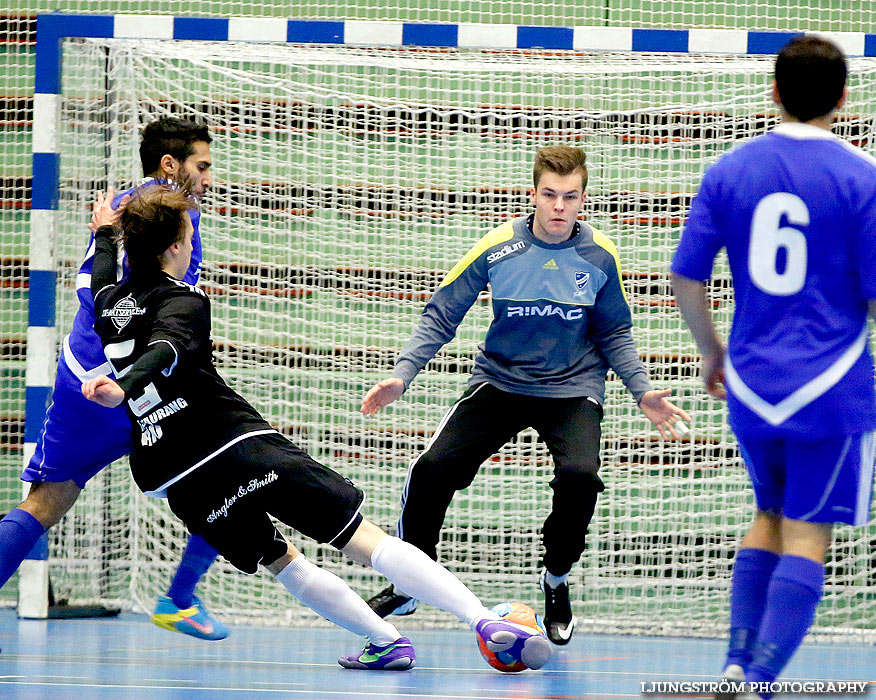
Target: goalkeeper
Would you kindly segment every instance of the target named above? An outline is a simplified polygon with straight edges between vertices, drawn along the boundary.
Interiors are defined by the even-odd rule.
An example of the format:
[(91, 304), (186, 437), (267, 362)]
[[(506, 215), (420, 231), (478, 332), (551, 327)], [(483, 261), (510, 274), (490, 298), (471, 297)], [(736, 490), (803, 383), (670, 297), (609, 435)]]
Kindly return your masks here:
[[(421, 322), (399, 354), (392, 377), (380, 381), (365, 394), (361, 411), (370, 416), (402, 395), (416, 375), (450, 339), (480, 293), (491, 286), (493, 316), (467, 388), (445, 416), (424, 453), (412, 462), (403, 492), (398, 536), (434, 558), (445, 513), (455, 492), (470, 486), (482, 463), (525, 427), (533, 427), (546, 444), (554, 460), (552, 511), (543, 525), (544, 559), (539, 584), (545, 595), (545, 624), (552, 643), (568, 644), (574, 628), (567, 576), (584, 551), (587, 528), (603, 485), (598, 473), (605, 376), (610, 366), (621, 378), (643, 412), (664, 438), (677, 437), (688, 415), (665, 398), (672, 392), (653, 390), (631, 335), (631, 316), (623, 290), (616, 248), (604, 234), (578, 219), (588, 178), (585, 153), (579, 148), (556, 146), (539, 149), (534, 162), (533, 213), (502, 224), (487, 234), (452, 268), (424, 309)], [(368, 601), (379, 615), (408, 614), (417, 606), (411, 592), (389, 587)]]
[(188, 211), (196, 206), (182, 191), (158, 185), (135, 190), (119, 217), (130, 274), (117, 283), (114, 212), (100, 196), (92, 222), (96, 246), (91, 284), (98, 333), (115, 380), (103, 374), (83, 383), (82, 395), (108, 409), (124, 405), (133, 431), (130, 465), (134, 480), (147, 495), (166, 496), (171, 510), (242, 572), (253, 574), (264, 564), (294, 597), (324, 617), (369, 639), (362, 651), (338, 659), (345, 668), (403, 670), (414, 666), (415, 656), (411, 642), (378, 615), (338, 577), (310, 563), (273, 525), (270, 515), (321, 542), (330, 543), (355, 561), (366, 565), (469, 624), (489, 648), (515, 648), (515, 655), (530, 668), (541, 668), (551, 657), (550, 643), (540, 634), (504, 620), (488, 609), (459, 580), (412, 545), (386, 534), (359, 514), (365, 495), (347, 479), (317, 462), (271, 427), (261, 415), (223, 381), (213, 365), (209, 298), (199, 289), (181, 281), (191, 262), (193, 229)]

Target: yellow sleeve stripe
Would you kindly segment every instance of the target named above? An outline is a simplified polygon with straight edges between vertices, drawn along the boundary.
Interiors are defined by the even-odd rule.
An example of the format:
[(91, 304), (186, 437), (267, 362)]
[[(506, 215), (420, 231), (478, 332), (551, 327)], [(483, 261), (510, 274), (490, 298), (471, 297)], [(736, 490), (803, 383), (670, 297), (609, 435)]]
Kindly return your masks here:
[(613, 242), (604, 234), (593, 226), (590, 227), (593, 233), (593, 240), (595, 244), (601, 247), (610, 253), (614, 259), (624, 300), (628, 303), (627, 295), (624, 288), (619, 257), (617, 249)]
[(448, 273), (439, 286), (442, 287), (449, 285), (459, 277), (469, 265), (470, 265), (488, 249), (497, 244), (503, 242), (512, 238), (514, 234), (512, 220), (502, 224), (488, 233), (474, 245), (474, 246)]

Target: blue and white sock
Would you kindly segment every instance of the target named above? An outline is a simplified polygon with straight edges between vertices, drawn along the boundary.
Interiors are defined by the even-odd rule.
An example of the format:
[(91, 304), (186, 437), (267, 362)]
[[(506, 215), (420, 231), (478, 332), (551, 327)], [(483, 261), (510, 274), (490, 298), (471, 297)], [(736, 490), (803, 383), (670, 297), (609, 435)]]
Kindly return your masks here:
[(799, 646), (814, 621), (816, 609), (821, 599), (824, 582), (824, 565), (807, 558), (791, 555), (783, 555), (776, 567), (768, 587), (766, 608), (760, 627), (758, 638), (745, 679), (750, 682), (771, 682), (775, 680)]
[(35, 546), (46, 529), (35, 517), (28, 512), (20, 508), (15, 508), (0, 521), (0, 588), (4, 585), (19, 567), (21, 563)]
[(733, 570), (730, 604), (730, 640), (724, 669), (735, 664), (745, 670), (751, 661), (753, 649), (766, 605), (768, 584), (779, 561), (779, 555), (769, 551), (751, 548), (742, 548), (737, 554)]
[(167, 594), (178, 608), (183, 609), (191, 607), (196, 585), (218, 556), (217, 550), (210, 545), (200, 535), (191, 535), (188, 542)]

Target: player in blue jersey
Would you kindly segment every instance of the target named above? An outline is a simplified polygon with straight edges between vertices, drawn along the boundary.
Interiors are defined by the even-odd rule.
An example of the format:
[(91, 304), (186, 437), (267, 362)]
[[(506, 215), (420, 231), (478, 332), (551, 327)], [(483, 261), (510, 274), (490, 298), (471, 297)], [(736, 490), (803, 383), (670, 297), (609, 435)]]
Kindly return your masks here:
[[(824, 39), (809, 36), (792, 39), (777, 55), (772, 96), (781, 111), (781, 123), (772, 131), (726, 153), (704, 175), (671, 267), (677, 303), (700, 349), (707, 392), (728, 400), (729, 418), (753, 485), (757, 508), (753, 524), (744, 536), (734, 566), (730, 606), (730, 642), (724, 670), (727, 678), (772, 682), (793, 655), (812, 623), (823, 590), (825, 553), (831, 542), (831, 523), (865, 524), (870, 518), (876, 420), (873, 365), (868, 346), (867, 316), (876, 310), (876, 160), (830, 133), (834, 113), (846, 101), (846, 62), (840, 49)], [(733, 282), (736, 308), (727, 351), (711, 320), (704, 281), (710, 277), (714, 258), (722, 247), (727, 251)]]
[[(602, 484), (598, 474), (605, 377), (609, 366), (619, 375), (644, 413), (658, 428), (663, 437), (678, 437), (676, 424), (689, 416), (665, 398), (672, 392), (653, 390), (631, 336), (631, 314), (623, 291), (617, 249), (604, 234), (578, 219), (588, 178), (584, 151), (577, 148), (558, 146), (539, 149), (534, 163), (533, 213), (503, 224), (483, 237), (448, 274), (423, 311), (422, 320), (399, 354), (392, 377), (379, 382), (363, 397), (362, 412), (369, 416), (401, 396), (415, 376), (453, 335), (477, 296), (490, 285), (494, 315), (466, 391), (445, 416), (425, 451), (411, 465), (403, 493), (398, 535), (434, 558), (445, 514), (455, 492), (470, 485), (485, 460), (525, 427), (533, 427), (546, 444), (554, 460), (553, 508), (543, 526), (544, 564), (539, 583), (545, 595), (545, 621), (549, 638), (556, 644), (568, 644), (574, 628), (567, 575), (584, 551), (586, 534)], [(410, 613), (417, 601), (391, 586), (368, 601), (380, 615)]]
[[(130, 452), (130, 425), (123, 409), (109, 410), (86, 400), (79, 391), (82, 383), (109, 370), (98, 336), (93, 329), (95, 319), (90, 283), (94, 252), (93, 236), (75, 283), (79, 305), (70, 334), (65, 338), (58, 364), (52, 399), (35, 453), (21, 476), (32, 485), (25, 501), (0, 521), (0, 587), (12, 575), (46, 529), (56, 524), (72, 507), (87, 482), (101, 469)], [(212, 184), (210, 144), (212, 140), (206, 127), (181, 118), (165, 117), (148, 124), (143, 131), (140, 147), (141, 162), (145, 178), (139, 185), (157, 181), (185, 181), (195, 197), (200, 198)], [(228, 634), (227, 626), (210, 616), (194, 593), (195, 585), (218, 555), (201, 537), (191, 537), (167, 595), (160, 598), (152, 619), (158, 626), (206, 639), (222, 639)], [(200, 210), (194, 210), (191, 216), (195, 232), (191, 262), (184, 280), (192, 285), (198, 282), (202, 253), (199, 232)], [(115, 206), (126, 193), (116, 197)]]

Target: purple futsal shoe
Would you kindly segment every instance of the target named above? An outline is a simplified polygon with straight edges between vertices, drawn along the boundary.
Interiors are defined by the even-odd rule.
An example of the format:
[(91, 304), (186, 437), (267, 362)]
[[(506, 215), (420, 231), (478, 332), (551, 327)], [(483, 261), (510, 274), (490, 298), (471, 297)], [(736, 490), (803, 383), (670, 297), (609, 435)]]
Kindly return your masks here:
[(384, 646), (378, 646), (369, 642), (365, 646), (362, 651), (355, 654), (340, 657), (337, 662), (344, 668), (356, 669), (403, 671), (414, 667), (416, 658), (413, 646), (409, 639), (405, 637), (401, 637), (396, 641)]
[(492, 619), (486, 618), (477, 623), (476, 628), (481, 653), (491, 666), (499, 670), (512, 672), (523, 670), (523, 668), (538, 669), (545, 665), (552, 657), (551, 644), (541, 630), (514, 623), (503, 619)]

